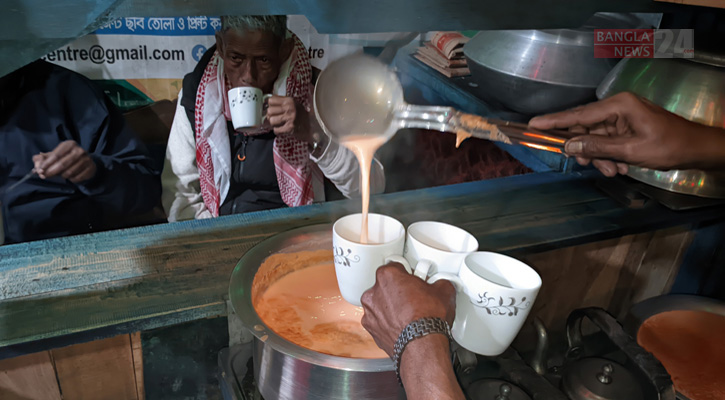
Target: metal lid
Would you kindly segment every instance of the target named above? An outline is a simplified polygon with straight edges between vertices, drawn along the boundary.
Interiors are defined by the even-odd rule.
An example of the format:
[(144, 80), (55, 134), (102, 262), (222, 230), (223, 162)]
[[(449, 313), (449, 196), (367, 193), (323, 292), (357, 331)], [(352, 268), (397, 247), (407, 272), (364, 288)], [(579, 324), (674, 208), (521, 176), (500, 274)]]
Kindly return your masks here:
[(473, 400), (531, 400), (531, 397), (525, 393), (522, 389), (506, 381), (494, 379), (484, 379), (471, 384), (466, 391), (468, 396)]
[(564, 375), (562, 384), (564, 392), (573, 400), (640, 400), (644, 397), (639, 383), (632, 373), (623, 366), (610, 360), (599, 358), (586, 358), (573, 363), (567, 368)]

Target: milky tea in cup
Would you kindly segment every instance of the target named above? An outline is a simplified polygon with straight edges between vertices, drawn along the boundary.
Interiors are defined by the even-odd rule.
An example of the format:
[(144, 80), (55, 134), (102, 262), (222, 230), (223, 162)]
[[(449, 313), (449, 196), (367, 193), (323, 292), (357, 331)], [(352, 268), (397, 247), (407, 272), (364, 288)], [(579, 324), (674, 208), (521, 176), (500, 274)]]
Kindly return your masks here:
[(405, 230), (403, 225), (392, 217), (372, 213), (368, 214), (368, 240), (366, 244), (360, 243), (362, 220), (362, 214), (358, 213), (343, 217), (336, 221), (333, 227), (333, 246), (335, 270), (340, 291), (344, 299), (354, 305), (361, 306), (361, 297), (363, 293), (374, 285), (376, 270), (381, 266), (393, 261), (404, 263), (402, 256), (405, 237)]
[(408, 227), (404, 252), (404, 256), (413, 270), (415, 275), (425, 280), (428, 274), (432, 275), (439, 272), (445, 272), (457, 274), (464, 258), (472, 252), (478, 250), (478, 242), (472, 234), (456, 226), (436, 221), (420, 221), (412, 224)]

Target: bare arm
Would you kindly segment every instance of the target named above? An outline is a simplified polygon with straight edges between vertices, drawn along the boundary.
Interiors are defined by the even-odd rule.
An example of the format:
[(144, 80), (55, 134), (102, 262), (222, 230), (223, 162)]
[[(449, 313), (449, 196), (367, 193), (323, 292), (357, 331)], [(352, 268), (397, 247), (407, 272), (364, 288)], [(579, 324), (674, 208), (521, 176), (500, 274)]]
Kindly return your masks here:
[[(376, 283), (372, 288), (364, 293), (361, 301), (365, 312), (362, 321), (363, 325), (371, 334), (380, 348), (384, 350), (392, 359), (394, 342), (408, 324), (420, 318), (431, 317), (441, 318), (451, 324), (455, 314), (455, 290), (449, 282), (441, 280), (433, 284), (429, 284), (405, 271), (401, 264), (391, 263), (379, 268), (376, 273)], [(449, 339), (443, 334), (431, 334), (410, 341), (402, 353), (400, 371), (407, 398), (419, 400), (461, 400), (465, 398), (455, 376), (451, 361)]]
[(452, 365), (448, 339), (441, 335), (428, 335), (410, 342), (403, 353), (401, 361), (401, 378), (408, 399), (455, 400), (464, 399), (463, 393), (457, 381)]
[[(329, 138), (322, 133), (322, 129), (318, 124), (314, 115), (309, 111), (289, 97), (273, 96), (268, 100), (269, 106), (267, 110), (268, 119), (276, 134), (292, 134), (299, 140), (311, 144), (315, 141), (315, 137), (322, 137), (325, 141), (325, 151), (320, 155), (311, 157), (323, 173), (338, 189), (347, 199), (361, 195), (360, 170), (358, 162), (352, 152), (334, 142), (329, 141)], [(382, 164), (375, 158), (371, 167), (371, 194), (383, 193), (385, 185), (385, 178)]]

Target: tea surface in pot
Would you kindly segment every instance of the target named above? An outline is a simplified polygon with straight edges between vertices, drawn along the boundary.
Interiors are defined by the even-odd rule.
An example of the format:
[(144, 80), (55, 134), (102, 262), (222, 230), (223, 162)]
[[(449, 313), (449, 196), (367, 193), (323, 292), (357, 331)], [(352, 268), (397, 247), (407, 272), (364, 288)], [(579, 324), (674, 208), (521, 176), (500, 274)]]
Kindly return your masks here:
[(253, 284), (252, 297), (255, 310), (265, 324), (283, 338), (298, 345), (318, 352), (337, 356), (368, 359), (387, 358), (387, 354), (376, 345), (372, 337), (361, 325), (363, 309), (347, 302), (343, 299), (338, 287), (333, 260), (332, 252), (328, 250), (294, 252), (270, 255), (260, 267)]
[(673, 310), (656, 314), (648, 318), (641, 326), (637, 335), (637, 341), (644, 348), (658, 358), (671, 376), (676, 390), (692, 400), (713, 400), (725, 398), (725, 381), (722, 377), (725, 369), (725, 342), (722, 338), (725, 327), (725, 316), (698, 310)]

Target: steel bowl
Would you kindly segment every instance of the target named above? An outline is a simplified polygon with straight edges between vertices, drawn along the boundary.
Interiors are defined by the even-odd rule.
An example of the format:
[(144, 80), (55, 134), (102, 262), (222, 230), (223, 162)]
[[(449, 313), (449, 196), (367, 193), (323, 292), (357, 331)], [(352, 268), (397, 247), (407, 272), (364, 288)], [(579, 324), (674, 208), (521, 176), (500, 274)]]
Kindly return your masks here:
[(252, 301), (252, 284), (260, 265), (272, 254), (327, 249), (332, 250), (332, 224), (323, 224), (294, 229), (268, 238), (247, 252), (240, 260), (232, 273), (229, 292), (233, 309), (253, 335), (253, 359), (255, 378), (261, 394), (266, 400), (285, 399), (341, 399), (404, 399), (405, 395), (397, 381), (391, 359), (359, 359), (333, 356), (317, 352), (297, 345), (279, 336), (264, 323), (254, 309)]
[(594, 28), (634, 28), (650, 26), (632, 14), (598, 13), (579, 29), (482, 31), (464, 45), (464, 51), (473, 79), (479, 86), (479, 93), (484, 99), (526, 116), (555, 112), (596, 100), (595, 90), (605, 76), (616, 64), (617, 60), (605, 58), (594, 58)]
[[(602, 99), (624, 91), (629, 91), (643, 97), (664, 108), (689, 120), (707, 125), (725, 128), (725, 57), (714, 54), (696, 53), (694, 59), (623, 59), (606, 77), (596, 91), (598, 99)], [(662, 171), (630, 166), (628, 175), (637, 180), (668, 191), (711, 198), (725, 198), (725, 175), (721, 173), (704, 172), (697, 170), (680, 170)]]

